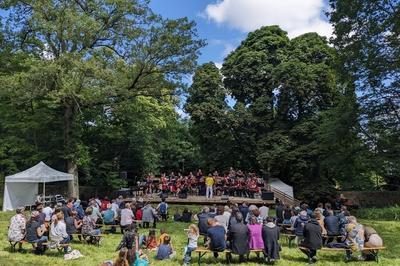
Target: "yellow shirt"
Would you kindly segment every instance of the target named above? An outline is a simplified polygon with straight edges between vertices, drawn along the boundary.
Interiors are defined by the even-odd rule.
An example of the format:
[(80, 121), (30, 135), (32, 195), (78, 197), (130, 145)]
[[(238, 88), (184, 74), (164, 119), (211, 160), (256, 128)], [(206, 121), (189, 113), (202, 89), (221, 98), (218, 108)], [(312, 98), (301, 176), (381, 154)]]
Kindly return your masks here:
[(214, 178), (210, 176), (208, 176), (207, 178), (206, 176), (205, 182), (206, 186), (213, 186), (215, 181), (214, 182)]

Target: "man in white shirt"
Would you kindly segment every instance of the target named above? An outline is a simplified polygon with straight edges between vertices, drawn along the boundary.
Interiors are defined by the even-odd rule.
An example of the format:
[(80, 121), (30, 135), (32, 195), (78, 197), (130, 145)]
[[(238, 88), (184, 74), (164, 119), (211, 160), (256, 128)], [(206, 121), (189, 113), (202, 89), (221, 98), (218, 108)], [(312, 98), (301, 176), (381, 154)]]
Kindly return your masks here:
[(46, 215), (45, 217), (45, 221), (48, 222), (52, 221), (51, 220), (52, 213), (54, 212), (54, 204), (52, 203), (46, 203), (46, 207), (44, 208), (43, 208), (42, 212)]
[(111, 210), (114, 211), (115, 217), (113, 218), (117, 218), (118, 217), (119, 205), (118, 205), (116, 200), (114, 200), (116, 199), (112, 200), (111, 206)]

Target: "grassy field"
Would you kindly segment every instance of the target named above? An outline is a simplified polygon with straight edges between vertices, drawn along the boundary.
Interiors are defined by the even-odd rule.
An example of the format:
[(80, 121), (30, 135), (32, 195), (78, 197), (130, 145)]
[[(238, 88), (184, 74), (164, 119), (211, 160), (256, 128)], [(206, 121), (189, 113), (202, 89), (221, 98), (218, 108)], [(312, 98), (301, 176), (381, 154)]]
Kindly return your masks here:
[[(103, 261), (109, 259), (114, 259), (117, 254), (115, 249), (121, 237), (121, 234), (106, 235), (104, 241), (100, 247), (73, 242), (72, 247), (79, 250), (85, 257), (72, 261), (63, 261), (63, 255), (54, 250), (46, 251), (46, 255), (40, 256), (34, 255), (29, 253), (30, 245), (24, 245), (28, 253), (11, 253), (7, 237), (7, 228), (12, 212), (0, 212), (0, 230), (1, 234), (0, 243), (0, 265), (50, 265), (78, 265), (91, 266), (98, 265)], [(379, 232), (388, 248), (380, 254), (380, 262), (356, 262), (344, 263), (342, 253), (318, 253), (319, 262), (315, 265), (383, 265), (387, 266), (394, 265), (400, 265), (399, 251), (400, 249), (400, 223), (393, 221), (380, 221), (360, 220), (364, 224), (372, 225)], [(186, 243), (186, 238), (183, 229), (187, 228), (188, 224), (169, 221), (170, 222), (158, 223), (158, 228), (165, 227), (172, 237), (173, 245), (177, 253), (177, 257), (169, 261), (155, 261), (153, 252), (149, 254), (151, 265), (181, 265), (183, 248)], [(282, 239), (282, 245), (281, 260), (274, 265), (288, 266), (293, 265), (306, 265), (305, 257), (296, 247), (289, 248), (286, 242)], [(215, 259), (210, 255), (206, 255), (202, 260), (202, 264), (207, 265), (217, 265), (225, 263), (224, 258)], [(259, 265), (255, 254), (252, 254), (248, 262), (241, 265)], [(233, 264), (237, 263), (237, 257), (234, 256)], [(193, 257), (193, 264), (197, 264), (196, 257)], [(140, 233), (146, 232), (141, 228)], [(177, 206), (172, 207), (177, 209)]]

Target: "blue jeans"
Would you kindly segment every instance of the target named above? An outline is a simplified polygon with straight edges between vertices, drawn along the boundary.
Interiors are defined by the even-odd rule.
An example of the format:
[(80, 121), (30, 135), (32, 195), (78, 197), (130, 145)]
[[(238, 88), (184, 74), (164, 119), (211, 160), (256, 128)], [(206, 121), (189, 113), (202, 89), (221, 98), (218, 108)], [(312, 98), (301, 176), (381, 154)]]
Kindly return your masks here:
[[(62, 244), (67, 244), (71, 241), (70, 240), (69, 236), (65, 238), (58, 243)], [(64, 253), (67, 253), (68, 251), (68, 246), (64, 246)]]
[(40, 244), (48, 241), (48, 237), (46, 236), (41, 236), (41, 237), (33, 241), (29, 241), (29, 243), (38, 243), (40, 246)]
[(192, 251), (196, 250), (196, 248), (192, 247), (190, 247), (186, 246), (186, 250), (183, 261), (185, 264), (189, 264), (189, 263), (191, 260), (191, 255)]

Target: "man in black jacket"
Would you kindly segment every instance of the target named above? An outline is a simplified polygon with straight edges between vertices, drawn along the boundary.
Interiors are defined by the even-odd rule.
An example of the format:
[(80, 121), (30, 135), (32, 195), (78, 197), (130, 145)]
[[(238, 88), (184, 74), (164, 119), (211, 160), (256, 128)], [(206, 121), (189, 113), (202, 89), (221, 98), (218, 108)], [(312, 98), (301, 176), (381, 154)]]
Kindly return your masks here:
[(214, 218), (215, 216), (214, 214), (210, 213), (209, 208), (206, 206), (204, 206), (201, 213), (197, 214), (198, 222), (199, 233), (204, 236), (204, 244), (207, 240), (206, 237), (208, 228), (208, 224), (207, 223), (209, 218)]
[(228, 239), (230, 243), (230, 247), (233, 253), (239, 255), (239, 261), (242, 262), (244, 261), (244, 255), (246, 255), (250, 252), (249, 241), (250, 233), (248, 227), (244, 224), (243, 223), (243, 218), (242, 214), (239, 212), (235, 216), (237, 223), (232, 225), (228, 233)]
[(322, 229), (317, 221), (314, 216), (312, 216), (309, 221), (309, 222), (305, 224), (303, 232), (304, 237), (304, 241), (298, 246), (300, 246), (300, 250), (307, 255), (309, 263), (314, 263), (317, 261), (316, 256), (315, 258), (318, 249), (321, 249), (322, 245)]
[(327, 243), (328, 243), (332, 242), (334, 237), (336, 237), (340, 234), (339, 225), (339, 219), (338, 217), (333, 215), (333, 211), (331, 210), (330, 209), (327, 213), (327, 215), (324, 220), (325, 230), (326, 228), (328, 238)]

